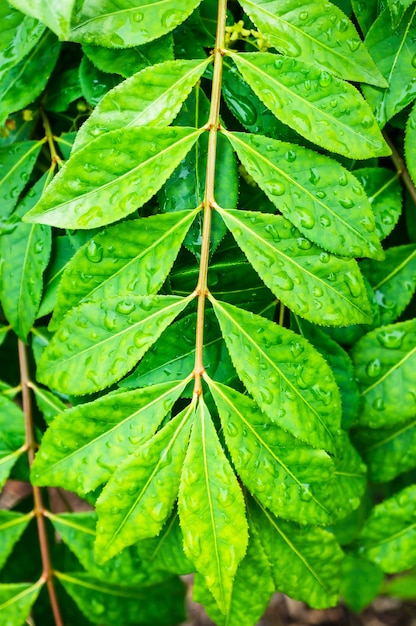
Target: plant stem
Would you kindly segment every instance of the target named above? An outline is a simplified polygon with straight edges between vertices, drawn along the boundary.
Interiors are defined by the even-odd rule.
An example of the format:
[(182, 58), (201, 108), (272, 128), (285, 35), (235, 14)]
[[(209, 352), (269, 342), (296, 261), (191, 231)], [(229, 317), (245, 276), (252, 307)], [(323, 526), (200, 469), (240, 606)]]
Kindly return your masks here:
[(391, 159), (396, 168), (398, 175), (402, 178), (403, 182), (407, 189), (414, 202), (416, 203), (416, 188), (411, 178), (403, 160), (387, 133), (383, 132), (384, 137), (392, 151)]
[(198, 298), (196, 333), (196, 349), (194, 373), (195, 381), (194, 394), (198, 396), (202, 393), (201, 377), (204, 372), (203, 357), (204, 322), (206, 297), (208, 293), (207, 282), (211, 233), (212, 211), (217, 205), (215, 199), (215, 173), (217, 146), (217, 136), (220, 125), (219, 112), (220, 108), (223, 54), (225, 34), (227, 0), (218, 0), (218, 14), (216, 38), (216, 43), (214, 53), (214, 65), (210, 112), (207, 127), (209, 133), (205, 191), (203, 203), (204, 216), (202, 236), (201, 253), (198, 284), (196, 290)]
[(47, 116), (42, 109), (40, 110), (43, 124), (45, 130), (46, 138), (48, 142), (49, 148), (51, 154), (51, 158), (52, 164), (57, 164), (58, 166), (62, 166), (63, 162), (61, 158), (58, 154), (55, 147), (55, 142), (51, 127)]
[[(46, 529), (43, 500), (41, 491), (39, 487), (33, 486), (34, 512), (37, 525), (43, 570), (42, 575), (42, 579), (46, 582), (52, 610), (56, 626), (63, 626), (63, 623), (59, 607), (53, 580), (53, 571), (51, 563), (49, 546)], [(26, 446), (30, 467), (34, 459), (37, 443), (34, 434), (34, 430), (30, 383), (27, 350), (25, 345), (19, 338), (18, 343), (18, 349), (21, 383), (21, 387), (23, 411), (25, 416), (25, 424)]]

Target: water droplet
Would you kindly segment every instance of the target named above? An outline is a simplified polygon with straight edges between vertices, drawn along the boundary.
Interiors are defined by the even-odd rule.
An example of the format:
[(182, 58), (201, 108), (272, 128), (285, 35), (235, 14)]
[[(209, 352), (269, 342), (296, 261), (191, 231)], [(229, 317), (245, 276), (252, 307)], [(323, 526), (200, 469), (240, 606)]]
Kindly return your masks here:
[(346, 272), (345, 275), (345, 282), (350, 292), (353, 297), (358, 297), (361, 295), (362, 289), (361, 285), (359, 281), (356, 276), (350, 272)]
[(297, 211), (299, 218), (299, 222), (300, 226), (307, 229), (311, 229), (313, 228), (315, 224), (315, 220), (314, 216), (310, 210), (309, 209), (297, 207)]
[(303, 250), (307, 250), (311, 248), (313, 244), (308, 239), (301, 237), (300, 236), (297, 240), (297, 244), (299, 249)]
[(304, 21), (305, 20), (308, 18), (308, 12), (306, 11), (301, 11), (299, 14), (299, 18)]
[(294, 162), (296, 159), (296, 154), (293, 150), (289, 150), (285, 153), (285, 157), (288, 162)]
[(143, 15), (141, 12), (136, 12), (138, 13), (133, 14), (133, 21), (137, 23), (140, 23), (143, 19), (144, 16)]
[(304, 348), (299, 342), (295, 341), (291, 341), (290, 344), (289, 348), (292, 355), (295, 359), (298, 357), (304, 352)]
[(331, 225), (331, 221), (328, 216), (324, 215), (321, 215), (320, 218), (320, 222), (323, 227), (328, 227)]
[(413, 67), (416, 67), (416, 53), (412, 58), (411, 63)]
[(171, 29), (179, 23), (181, 22), (182, 18), (182, 14), (175, 10), (170, 10), (165, 12), (162, 16), (161, 21), (164, 28)]
[(388, 349), (397, 349), (401, 348), (406, 332), (396, 329), (390, 331), (386, 330), (380, 331), (377, 335), (377, 339), (380, 344), (384, 347)]
[(346, 172), (342, 172), (340, 176), (339, 177), (338, 181), (339, 185), (344, 186), (346, 186), (348, 182), (348, 180)]
[(101, 245), (96, 243), (93, 238), (88, 244), (85, 253), (88, 260), (94, 263), (100, 262), (102, 258), (103, 254), (103, 250)]
[(37, 241), (34, 248), (35, 253), (41, 253), (44, 247), (44, 242), (42, 241)]
[(279, 70), (281, 69), (283, 64), (283, 60), (281, 58), (277, 58), (274, 62), (274, 67)]
[(313, 295), (316, 297), (321, 297), (323, 295), (323, 291), (321, 287), (317, 286), (314, 286), (313, 289)]
[(277, 288), (279, 288), (283, 290), (288, 291), (292, 290), (294, 288), (294, 284), (293, 281), (285, 271), (279, 271), (281, 272), (277, 272), (274, 276), (274, 280)]
[(354, 202), (351, 198), (346, 198), (339, 201), (339, 202), (342, 207), (346, 209), (349, 209), (353, 207), (355, 203)]
[(280, 196), (284, 194), (286, 190), (285, 186), (278, 182), (270, 181), (264, 184), (268, 185), (267, 186), (269, 192), (273, 195)]
[(319, 171), (315, 168), (311, 168), (310, 171), (310, 175), (309, 179), (312, 184), (317, 184), (320, 180), (321, 177)]
[(116, 311), (121, 314), (125, 315), (129, 314), (135, 309), (135, 305), (133, 302), (129, 301), (120, 301), (116, 306)]
[(373, 378), (377, 377), (380, 375), (382, 368), (381, 363), (379, 359), (373, 359), (367, 364), (366, 371), (368, 375), (369, 376)]
[(377, 411), (382, 411), (385, 409), (385, 405), (384, 400), (380, 397), (379, 397), (375, 399), (372, 404), (373, 408)]
[(357, 38), (353, 38), (355, 39), (347, 39), (347, 44), (352, 52), (355, 52), (360, 47), (361, 43), (361, 41)]
[(267, 224), (265, 228), (265, 230), (270, 236), (273, 241), (277, 243), (281, 240), (279, 232), (277, 226), (274, 224)]
[(326, 71), (322, 71), (318, 80), (319, 85), (322, 87), (328, 87), (332, 82), (332, 75)]
[(316, 196), (321, 199), (325, 198), (326, 197), (326, 193), (323, 191), (321, 190), (316, 192)]

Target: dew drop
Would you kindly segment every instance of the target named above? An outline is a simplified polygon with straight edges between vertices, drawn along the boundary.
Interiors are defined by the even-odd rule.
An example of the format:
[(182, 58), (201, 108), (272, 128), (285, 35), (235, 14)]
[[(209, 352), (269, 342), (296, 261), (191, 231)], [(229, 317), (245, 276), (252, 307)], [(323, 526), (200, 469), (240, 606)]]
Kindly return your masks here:
[(338, 181), (339, 185), (344, 186), (346, 186), (348, 182), (348, 180), (346, 172), (342, 172), (340, 176), (339, 177)]
[(86, 250), (86, 257), (90, 262), (97, 263), (101, 261), (103, 254), (103, 250), (101, 245), (96, 243), (93, 238), (88, 244)]
[(321, 177), (319, 171), (315, 168), (311, 168), (310, 171), (310, 175), (309, 179), (312, 184), (317, 184), (320, 180)]
[(308, 12), (306, 11), (301, 11), (299, 14), (299, 18), (304, 21), (305, 20), (308, 18)]
[(362, 289), (360, 283), (356, 277), (350, 272), (346, 272), (345, 275), (345, 282), (350, 292), (353, 297), (359, 297), (361, 294)]
[(289, 150), (285, 153), (285, 157), (288, 162), (294, 162), (296, 159), (296, 154), (293, 150)]
[(379, 397), (375, 399), (372, 404), (373, 408), (377, 411), (382, 411), (385, 409), (385, 405), (384, 400), (380, 397)]
[(360, 47), (361, 41), (357, 38), (353, 38), (355, 39), (347, 39), (347, 44), (352, 52), (355, 52)]
[(319, 85), (322, 87), (328, 87), (332, 82), (332, 75), (325, 71), (322, 71), (318, 80)]
[(133, 14), (133, 21), (137, 23), (140, 23), (143, 19), (144, 17), (142, 13), (140, 12), (136, 12), (138, 13)]
[(328, 216), (325, 215), (321, 215), (320, 220), (321, 225), (326, 228), (327, 226), (328, 228), (331, 224), (331, 221)]
[(400, 349), (402, 345), (405, 334), (406, 332), (395, 329), (396, 330), (389, 331), (385, 330), (378, 333), (377, 338), (378, 342), (384, 347), (388, 349)]
[(126, 315), (131, 313), (135, 308), (135, 306), (133, 302), (129, 301), (120, 301), (116, 306), (116, 311), (121, 314)]
[(301, 208), (297, 207), (297, 211), (299, 218), (299, 222), (300, 226), (307, 229), (311, 229), (313, 228), (315, 224), (315, 220), (314, 216), (310, 210), (305, 208)]
[(369, 377), (370, 377), (374, 378), (379, 376), (381, 372), (382, 368), (381, 363), (379, 359), (373, 359), (367, 364), (366, 371)]
[(264, 184), (266, 184), (269, 191), (272, 195), (280, 196), (284, 194), (286, 190), (285, 186), (278, 182), (270, 181), (266, 183)]
[(339, 201), (340, 204), (343, 208), (348, 209), (352, 208), (354, 205), (355, 204), (353, 200), (349, 198), (346, 198)]
[(300, 236), (297, 240), (297, 244), (299, 249), (303, 250), (307, 250), (311, 248), (313, 244), (308, 239), (301, 237)]
[(294, 282), (293, 281), (285, 271), (279, 271), (281, 272), (277, 272), (274, 276), (275, 283), (277, 287), (285, 291), (288, 291), (293, 290), (294, 286)]

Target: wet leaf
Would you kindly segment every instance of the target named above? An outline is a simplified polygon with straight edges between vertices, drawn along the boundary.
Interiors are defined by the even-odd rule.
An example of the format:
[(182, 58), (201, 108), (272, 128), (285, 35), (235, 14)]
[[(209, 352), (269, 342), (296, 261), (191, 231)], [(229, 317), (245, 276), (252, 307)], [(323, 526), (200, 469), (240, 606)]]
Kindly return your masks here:
[(179, 493), (179, 513), (181, 526), (184, 534), (184, 547), (186, 555), (195, 565), (214, 597), (221, 612), (226, 614), (230, 607), (233, 582), (238, 566), (244, 556), (248, 541), (248, 533), (243, 496), (234, 473), (223, 451), (207, 408), (204, 402), (200, 399), (183, 468)]
[(58, 3), (55, 3), (50, 0), (12, 0), (11, 4), (25, 13), (41, 21), (61, 39), (65, 39), (69, 37), (71, 16), (75, 0), (62, 0)]
[[(342, 325), (367, 322), (371, 321), (365, 287), (355, 260), (346, 260), (323, 251), (306, 239), (284, 217), (256, 212), (224, 210), (218, 210), (239, 245), (264, 282), (279, 299), (295, 313), (314, 323), (325, 325)], [(304, 223), (309, 223), (309, 214), (302, 208)]]
[(117, 86), (122, 80), (118, 74), (102, 72), (96, 68), (90, 60), (84, 56), (79, 67), (79, 81), (83, 96), (88, 104), (92, 107), (96, 107), (108, 92)]
[(40, 38), (45, 29), (45, 26), (32, 17), (18, 11), (11, 7), (9, 3), (3, 2), (0, 7), (0, 78), (3, 79), (7, 71), (27, 55)]
[(300, 3), (296, 0), (246, 0), (241, 0), (242, 6), (255, 24), (272, 46), (280, 52), (289, 56), (298, 57), (308, 62), (313, 58), (315, 64), (347, 80), (354, 81), (362, 81), (379, 86), (385, 86), (385, 82), (360, 38), (354, 25), (339, 8), (328, 2), (320, 3), (308, 2)]
[(32, 517), (32, 513), (26, 514), (18, 513), (12, 511), (0, 510), (0, 531), (2, 540), (0, 550), (0, 569), (3, 567), (14, 546), (18, 541), (23, 532), (27, 526)]
[(27, 142), (16, 143), (12, 146), (4, 147), (0, 148), (0, 189), (1, 215), (2, 219), (6, 218), (12, 211), (19, 199), (19, 196), (28, 182), (32, 171), (35, 165), (42, 143), (33, 141), (25, 141)]
[(351, 158), (362, 159), (390, 154), (390, 150), (384, 140), (368, 105), (357, 90), (351, 85), (314, 66), (293, 58), (283, 57), (269, 53), (239, 53), (227, 52), (235, 62), (243, 77), (257, 95), (279, 120), (288, 125), (305, 138), (324, 148)]
[(388, 4), (391, 16), (392, 24), (394, 28), (398, 26), (405, 13), (406, 9), (413, 3), (413, 0), (387, 0), (387, 4)]
[(236, 133), (225, 133), (249, 173), (284, 216), (292, 222), (306, 237), (325, 249), (344, 256), (382, 258), (383, 254), (375, 230), (374, 217), (369, 203), (358, 180), (336, 161), (296, 145), (250, 134)]
[(24, 447), (25, 439), (24, 416), (21, 410), (16, 403), (0, 394), (0, 488), (3, 487), (13, 466), (25, 450)]
[(181, 393), (187, 382), (180, 381), (175, 383), (166, 383), (128, 392), (109, 394), (92, 402), (76, 406), (56, 417), (44, 436), (32, 467), (32, 479), (36, 485), (59, 485), (82, 494), (89, 492), (107, 481), (122, 461), (140, 445), (152, 436)]
[(334, 450), (334, 435), (340, 426), (341, 408), (339, 393), (331, 371), (322, 357), (306, 340), (291, 331), (252, 313), (249, 313), (231, 305), (212, 300), (231, 358), (239, 376), (257, 403), (270, 419), (299, 439), (316, 447), (330, 451)]
[(74, 254), (74, 249), (68, 236), (59, 236), (52, 239), (51, 260), (44, 274), (44, 289), (40, 305), (37, 314), (38, 319), (47, 315), (53, 311), (56, 304), (58, 288), (63, 274), (70, 260)]
[(58, 415), (67, 409), (67, 405), (54, 394), (47, 390), (38, 386), (31, 382), (31, 388), (34, 392), (36, 403), (47, 424), (50, 425), (57, 415)]
[(414, 149), (416, 142), (416, 104), (412, 109), (409, 115), (408, 120), (406, 127), (405, 142), (405, 150), (406, 162), (409, 173), (413, 181), (416, 185), (416, 152)]
[(0, 613), (2, 621), (7, 626), (20, 626), (24, 623), (30, 612), (32, 606), (36, 600), (39, 593), (44, 583), (42, 579), (34, 584), (28, 583), (0, 584)]
[[(119, 129), (106, 134), (75, 154), (63, 167), (48, 187), (40, 201), (26, 216), (27, 221), (46, 223), (63, 228), (93, 228), (113, 222), (131, 213), (151, 198), (190, 149), (202, 131), (188, 128), (170, 128), (165, 129), (139, 128)], [(141, 147), (140, 154), (135, 150), (138, 143)]]

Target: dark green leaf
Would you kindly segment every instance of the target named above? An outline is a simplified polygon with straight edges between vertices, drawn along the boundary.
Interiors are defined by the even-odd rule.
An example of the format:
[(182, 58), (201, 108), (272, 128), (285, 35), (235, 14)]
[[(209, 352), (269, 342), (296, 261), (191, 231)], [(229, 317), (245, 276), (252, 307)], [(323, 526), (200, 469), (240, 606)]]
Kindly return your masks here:
[(288, 125), (304, 137), (329, 150), (353, 158), (362, 159), (390, 154), (390, 150), (379, 130), (370, 108), (357, 90), (351, 85), (314, 66), (295, 59), (269, 53), (248, 53), (238, 54), (227, 52), (233, 59), (244, 78), (256, 94), (279, 120)]
[(29, 583), (5, 584), (0, 584), (0, 616), (2, 621), (5, 626), (22, 626), (29, 614), (32, 606), (36, 600), (39, 593), (45, 581), (41, 578), (37, 583), (33, 584)]
[[(131, 213), (152, 197), (191, 148), (203, 129), (171, 128), (162, 129), (146, 128), (133, 128), (116, 130), (106, 134), (75, 154), (64, 166), (48, 187), (40, 201), (28, 215), (26, 220), (70, 228), (92, 228), (113, 222)], [(140, 144), (140, 154), (135, 148)]]
[(243, 7), (253, 21), (272, 46), (287, 55), (301, 58), (309, 62), (311, 58), (315, 64), (347, 80), (368, 82), (378, 86), (385, 86), (385, 82), (360, 38), (354, 25), (339, 8), (330, 3), (308, 2), (301, 3), (297, 0), (239, 0)]
[(64, 271), (67, 266), (69, 261), (74, 254), (74, 249), (68, 236), (61, 236), (53, 238), (52, 242), (51, 261), (46, 270), (44, 276), (44, 291), (40, 305), (37, 314), (38, 319), (50, 313), (54, 310), (56, 304), (58, 288)]
[(354, 612), (359, 613), (378, 595), (383, 581), (384, 575), (383, 571), (376, 565), (366, 560), (355, 557), (351, 555), (346, 555), (342, 565), (341, 595), (344, 601)]
[(408, 121), (406, 126), (405, 143), (404, 147), (405, 147), (406, 162), (409, 173), (413, 181), (416, 185), (416, 152), (414, 148), (416, 144), (416, 105), (415, 105), (409, 115)]
[(45, 29), (45, 26), (34, 19), (12, 8), (8, 2), (3, 2), (0, 7), (0, 78), (3, 79), (7, 71), (17, 63), (30, 52), (31, 48), (35, 45)]
[(248, 541), (248, 533), (243, 496), (234, 473), (223, 451), (207, 408), (201, 397), (197, 410), (182, 474), (179, 492), (179, 512), (181, 525), (184, 535), (184, 545), (185, 553), (202, 575), (221, 612), (227, 614), (230, 607), (233, 583), (237, 568), (245, 553)]
[(80, 82), (79, 69), (77, 68), (72, 68), (61, 73), (55, 80), (52, 86), (48, 90), (47, 99), (45, 103), (45, 107), (48, 111), (61, 112), (66, 111), (70, 104), (76, 100), (82, 97), (83, 94)]
[[(346, 260), (323, 251), (302, 236), (298, 230), (283, 217), (256, 212), (224, 210), (218, 209), (225, 222), (248, 259), (265, 283), (277, 297), (294, 312), (314, 323), (326, 325), (342, 325), (367, 322), (371, 321), (365, 287), (355, 259)], [(308, 214), (304, 211), (304, 224), (310, 223)]]
[(391, 16), (392, 24), (394, 28), (398, 26), (407, 8), (412, 4), (414, 0), (387, 0), (387, 4), (388, 4)]
[(374, 218), (370, 205), (357, 179), (336, 161), (296, 145), (259, 136), (239, 133), (225, 133), (249, 173), (279, 210), (307, 237), (326, 250), (345, 256), (382, 258), (382, 251), (375, 230)]
[(0, 510), (0, 531), (1, 535), (0, 556), (0, 569), (3, 567), (10, 553), (28, 524), (32, 516), (31, 513), (25, 515), (16, 512)]
[(19, 407), (12, 400), (0, 395), (0, 490), (5, 483), (12, 468), (21, 454), (25, 451), (24, 445), (25, 441), (24, 415)]
[(0, 186), (1, 218), (4, 219), (9, 215), (18, 201), (20, 194), (26, 185), (37, 159), (39, 152), (41, 148), (42, 142), (27, 141), (20, 143), (16, 143), (12, 146), (0, 148)]
[(252, 313), (246, 312), (231, 305), (214, 301), (213, 305), (234, 365), (241, 379), (260, 407), (273, 421), (296, 437), (316, 447), (330, 451), (334, 450), (334, 435), (340, 426), (341, 408), (339, 392), (331, 371), (322, 357), (306, 340), (291, 331)]
[(79, 67), (79, 77), (82, 94), (90, 106), (93, 107), (97, 106), (104, 96), (121, 82), (121, 77), (117, 74), (101, 72), (91, 63), (87, 57), (84, 57)]
[(32, 480), (39, 485), (55, 485), (65, 487), (81, 494), (89, 492), (108, 480), (124, 458), (135, 451), (139, 445), (149, 439), (181, 393), (187, 381), (172, 383), (165, 383), (143, 389), (107, 395), (92, 402), (75, 407), (56, 417), (44, 436), (32, 467)]

